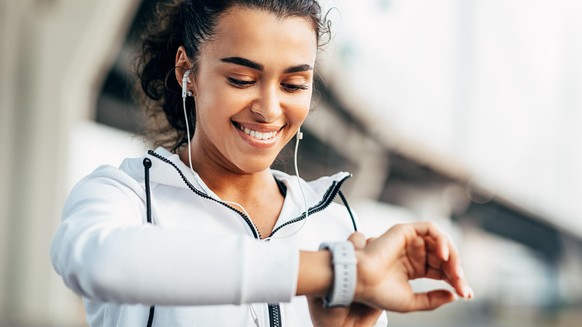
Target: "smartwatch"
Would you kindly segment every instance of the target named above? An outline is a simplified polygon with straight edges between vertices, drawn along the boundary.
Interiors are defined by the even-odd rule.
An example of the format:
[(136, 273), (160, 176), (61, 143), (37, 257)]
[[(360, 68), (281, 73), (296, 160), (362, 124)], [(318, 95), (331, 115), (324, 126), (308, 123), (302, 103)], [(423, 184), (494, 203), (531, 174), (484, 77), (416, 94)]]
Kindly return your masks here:
[(354, 247), (352, 243), (348, 241), (342, 242), (325, 242), (320, 245), (319, 250), (325, 249), (330, 251), (332, 255), (332, 262), (334, 270), (333, 284), (328, 294), (324, 299), (324, 307), (335, 307), (348, 306), (352, 303), (355, 294), (357, 279), (357, 262)]

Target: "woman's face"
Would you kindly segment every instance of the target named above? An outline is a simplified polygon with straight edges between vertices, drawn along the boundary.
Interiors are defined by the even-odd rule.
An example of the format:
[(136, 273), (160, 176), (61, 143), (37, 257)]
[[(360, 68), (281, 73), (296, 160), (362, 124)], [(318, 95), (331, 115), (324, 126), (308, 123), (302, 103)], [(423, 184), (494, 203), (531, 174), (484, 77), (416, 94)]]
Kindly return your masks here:
[(307, 18), (296, 17), (278, 18), (270, 12), (239, 7), (234, 7), (221, 17), (217, 26), (215, 36), (201, 47), (193, 86), (195, 99), (197, 120), (193, 146), (196, 150), (203, 150), (204, 157), (192, 158), (197, 161), (209, 160), (232, 172), (245, 174), (263, 171), (269, 167), (286, 143), (291, 140), (308, 114), (313, 84), (313, 70), (317, 49), (316, 34)]

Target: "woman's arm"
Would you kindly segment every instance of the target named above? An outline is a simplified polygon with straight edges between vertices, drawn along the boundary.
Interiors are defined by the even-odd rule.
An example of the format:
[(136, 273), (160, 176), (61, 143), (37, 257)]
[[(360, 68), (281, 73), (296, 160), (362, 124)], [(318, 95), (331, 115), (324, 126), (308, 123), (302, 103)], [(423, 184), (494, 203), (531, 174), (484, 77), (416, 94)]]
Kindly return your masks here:
[(328, 292), (333, 280), (333, 269), (331, 263), (332, 258), (329, 251), (318, 251), (314, 252), (300, 251), (300, 257), (298, 281), (296, 295), (309, 295), (313, 296), (324, 297)]
[[(85, 297), (103, 302), (172, 305), (193, 305), (232, 304), (262, 302), (289, 302), (295, 294), (299, 265), (299, 251), (289, 246), (256, 241), (247, 236), (234, 233), (214, 233), (210, 228), (191, 229), (187, 230), (144, 224), (143, 201), (136, 193), (140, 190), (138, 183), (133, 189), (128, 177), (118, 176), (114, 179), (93, 176), (77, 185), (68, 197), (63, 213), (63, 221), (56, 231), (51, 248), (51, 257), (54, 268), (72, 290)], [(195, 219), (196, 212), (183, 213)], [(112, 171), (108, 171), (106, 175), (113, 175)]]

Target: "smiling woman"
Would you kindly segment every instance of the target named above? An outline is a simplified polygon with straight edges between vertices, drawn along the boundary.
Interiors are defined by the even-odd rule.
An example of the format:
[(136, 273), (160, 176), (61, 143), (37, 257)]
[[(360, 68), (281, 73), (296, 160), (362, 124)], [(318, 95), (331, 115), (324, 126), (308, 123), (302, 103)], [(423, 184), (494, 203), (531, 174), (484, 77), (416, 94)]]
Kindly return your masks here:
[[(192, 140), (193, 167), (201, 176), (208, 175), (220, 176), (225, 173), (248, 177), (256, 173), (264, 174), (264, 181), (273, 186), (273, 179), (266, 168), (270, 167), (278, 154), (296, 133), (309, 111), (313, 73), (317, 49), (317, 40), (313, 26), (307, 18), (294, 16), (282, 19), (266, 11), (242, 7), (233, 7), (225, 13), (216, 26), (212, 42), (204, 42), (198, 55), (191, 60), (184, 45), (177, 50), (176, 79), (181, 82), (185, 71), (193, 71), (191, 82), (187, 86), (193, 93), (196, 122), (196, 132)], [(217, 178), (218, 183), (229, 179)], [(268, 190), (269, 186), (263, 185), (262, 190)], [(216, 184), (219, 190), (224, 188)]]
[(312, 0), (235, 1), (195, 0), (160, 4), (155, 20), (145, 36), (139, 74), (150, 116), (150, 135), (157, 149), (139, 158), (127, 158), (119, 168), (104, 165), (85, 178), (72, 190), (63, 212), (63, 221), (54, 238), (51, 250), (53, 265), (67, 285), (83, 297), (90, 326), (288, 326), (367, 326), (387, 324), (381, 310), (408, 311), (433, 309), (457, 298), (450, 290), (438, 290), (414, 295), (408, 280), (423, 277), (446, 280), (458, 295), (469, 298), (473, 295), (464, 278), (457, 251), (447, 236), (431, 222), (396, 226), (378, 238), (368, 240), (356, 231), (357, 223), (349, 209), (333, 201), (350, 175), (344, 172), (309, 182), (270, 168), (284, 146), (294, 138), (309, 113), (316, 55), (323, 24), (319, 4)]

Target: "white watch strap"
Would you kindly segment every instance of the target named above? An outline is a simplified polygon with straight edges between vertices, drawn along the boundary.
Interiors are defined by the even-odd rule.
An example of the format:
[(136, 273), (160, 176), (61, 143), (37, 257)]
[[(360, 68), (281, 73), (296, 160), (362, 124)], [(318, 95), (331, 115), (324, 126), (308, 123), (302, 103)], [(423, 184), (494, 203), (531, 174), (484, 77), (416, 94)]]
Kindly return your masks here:
[(343, 242), (328, 242), (320, 244), (320, 249), (327, 249), (331, 252), (334, 269), (334, 273), (333, 284), (328, 295), (324, 299), (324, 306), (328, 307), (347, 306), (351, 304), (354, 298), (356, 288), (357, 276), (357, 268), (356, 270), (357, 261), (355, 255), (355, 251), (352, 243), (348, 241)]

